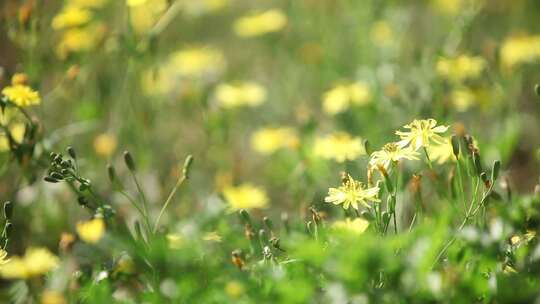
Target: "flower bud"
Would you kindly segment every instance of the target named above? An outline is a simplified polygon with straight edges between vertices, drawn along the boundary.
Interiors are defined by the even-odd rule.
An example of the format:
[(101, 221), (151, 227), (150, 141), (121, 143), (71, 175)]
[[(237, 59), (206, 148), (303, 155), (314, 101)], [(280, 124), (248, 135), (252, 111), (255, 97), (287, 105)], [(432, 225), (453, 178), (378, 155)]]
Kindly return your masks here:
[(540, 96), (540, 84), (536, 84), (535, 87), (535, 92), (537, 96)]
[(184, 162), (183, 171), (182, 175), (187, 179), (189, 178), (190, 167), (191, 168), (193, 161), (193, 157), (191, 154), (187, 156)]
[(242, 220), (243, 220), (245, 224), (249, 224), (251, 223), (251, 219), (249, 214), (245, 209), (241, 209), (239, 212), (240, 215)]
[(452, 135), (451, 137), (451, 141), (452, 149), (454, 155), (458, 160), (459, 152), (459, 140), (457, 136), (456, 135)]
[(500, 160), (495, 160), (492, 167), (492, 171), (491, 178), (492, 182), (495, 182), (497, 179), (499, 175), (501, 163)]
[(51, 183), (58, 183), (59, 181), (49, 176), (46, 176), (42, 179), (44, 179), (44, 181)]
[(273, 230), (273, 224), (271, 220), (266, 216), (263, 219), (263, 221), (266, 227), (271, 231)]
[(135, 172), (136, 170), (135, 163), (132, 157), (132, 156), (129, 151), (125, 151), (124, 154), (124, 161), (126, 165), (130, 171)]
[(76, 158), (76, 153), (73, 147), (72, 146), (68, 146), (67, 149), (66, 149), (71, 158), (76, 159), (77, 157)]
[(4, 216), (6, 219), (10, 219), (12, 215), (13, 209), (13, 205), (10, 201), (6, 201), (4, 204)]

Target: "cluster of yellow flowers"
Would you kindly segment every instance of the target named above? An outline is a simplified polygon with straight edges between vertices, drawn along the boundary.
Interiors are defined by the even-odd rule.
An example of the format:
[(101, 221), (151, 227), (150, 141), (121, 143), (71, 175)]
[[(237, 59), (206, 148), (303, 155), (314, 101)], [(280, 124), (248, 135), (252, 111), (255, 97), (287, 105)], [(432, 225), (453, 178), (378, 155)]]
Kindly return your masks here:
[(77, 52), (87, 51), (94, 48), (105, 32), (105, 27), (103, 23), (99, 22), (93, 22), (94, 10), (102, 8), (106, 4), (106, 0), (67, 0), (60, 12), (53, 18), (51, 25), (53, 29), (62, 32), (62, 37), (60, 42), (57, 46), (56, 51), (59, 58), (66, 58), (70, 53)]
[[(401, 141), (393, 143), (387, 143), (382, 149), (371, 154), (368, 166), (368, 171), (370, 172), (375, 169), (383, 170), (386, 172), (396, 163), (402, 160), (418, 160), (419, 156), (418, 149), (422, 148), (426, 149), (426, 153), (432, 152), (434, 157), (441, 163), (451, 158), (452, 152), (452, 148), (448, 138), (443, 138), (440, 134), (446, 132), (449, 127), (443, 126), (437, 126), (436, 120), (432, 119), (415, 120), (403, 127), (409, 131), (396, 131), (396, 134), (400, 136)], [(328, 194), (325, 198), (325, 202), (336, 204), (343, 204), (343, 208), (347, 209), (351, 206), (358, 211), (359, 205), (370, 208), (370, 202), (378, 202), (379, 186), (367, 187), (362, 183), (353, 179), (349, 174), (344, 179), (341, 186), (337, 188), (330, 188)]]
[(354, 105), (358, 105), (360, 106), (368, 104), (371, 99), (371, 94), (368, 85), (362, 82), (355, 82), (357, 83), (345, 84), (341, 84), (337, 85), (328, 91), (324, 93), (323, 100), (323, 111), (329, 115), (333, 115), (344, 112)]
[(0, 276), (6, 279), (25, 279), (45, 274), (59, 266), (59, 259), (48, 250), (45, 248), (28, 248), (24, 256), (20, 257), (16, 256), (6, 259), (7, 254), (4, 250), (0, 251)]

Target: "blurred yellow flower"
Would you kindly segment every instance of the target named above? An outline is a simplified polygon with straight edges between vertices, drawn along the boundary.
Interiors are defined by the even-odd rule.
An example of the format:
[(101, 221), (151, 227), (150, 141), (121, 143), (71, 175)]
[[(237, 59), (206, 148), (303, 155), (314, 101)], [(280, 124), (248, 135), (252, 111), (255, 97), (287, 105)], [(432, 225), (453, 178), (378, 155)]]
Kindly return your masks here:
[(353, 161), (360, 156), (366, 154), (361, 138), (352, 136), (343, 132), (339, 132), (327, 136), (316, 138), (314, 146), (314, 154), (325, 159), (332, 159), (340, 163), (341, 163), (347, 160)]
[(225, 200), (228, 202), (230, 211), (236, 211), (242, 209), (265, 208), (268, 206), (268, 198), (265, 190), (261, 188), (248, 183), (245, 183), (238, 186), (228, 186), (224, 188), (223, 193)]
[(41, 304), (66, 304), (67, 302), (65, 298), (61, 292), (49, 290), (45, 290), (42, 295), (41, 298)]
[(203, 235), (202, 239), (205, 241), (216, 242), (220, 242), (222, 241), (222, 237), (215, 231), (211, 231), (213, 232), (208, 232)]
[(381, 150), (373, 152), (371, 155), (371, 158), (369, 162), (370, 167), (374, 167), (383, 166), (387, 171), (392, 163), (396, 163), (403, 159), (414, 160), (418, 160), (419, 153), (414, 151), (409, 148), (404, 148), (400, 147), (397, 143), (386, 143)]
[(7, 257), (8, 253), (4, 249), (0, 249), (0, 267), (5, 264), (9, 262), (9, 259)]
[(81, 222), (77, 223), (76, 228), (77, 232), (79, 236), (83, 241), (88, 243), (95, 244), (102, 238), (105, 232), (105, 221), (101, 218), (95, 218), (89, 221)]
[(453, 150), (450, 138), (444, 138), (444, 142), (440, 144), (432, 145), (427, 148), (428, 153), (431, 160), (436, 161), (437, 161), (438, 164), (442, 164), (449, 161), (455, 161), (455, 156), (454, 158)]
[(477, 56), (460, 55), (454, 58), (439, 58), (436, 64), (436, 68), (437, 72), (440, 76), (445, 78), (453, 82), (461, 82), (468, 79), (474, 79), (478, 77), (486, 67), (486, 62), (483, 57)]
[(464, 0), (434, 0), (433, 3), (436, 10), (444, 14), (451, 15), (456, 15), (461, 11), (464, 4)]
[(11, 84), (14, 85), (26, 85), (28, 81), (28, 76), (24, 73), (14, 73), (11, 79)]
[(381, 201), (377, 197), (379, 192), (379, 188), (375, 186), (366, 188), (363, 183), (355, 180), (349, 175), (348, 175), (339, 188), (329, 188), (328, 193), (324, 200), (325, 202), (334, 204), (335, 205), (343, 204), (343, 208), (348, 210), (351, 205), (354, 209), (358, 210), (360, 204), (365, 207), (370, 208), (369, 202), (377, 202)]
[(216, 87), (216, 99), (219, 105), (224, 108), (232, 108), (244, 106), (255, 107), (260, 105), (265, 102), (267, 95), (266, 89), (262, 86), (253, 82), (241, 82), (243, 83), (229, 84), (221, 84)]
[(88, 51), (95, 47), (105, 32), (105, 28), (103, 24), (94, 24), (81, 28), (73, 28), (66, 31), (64, 33), (61, 40), (57, 46), (56, 51), (57, 56), (62, 59), (65, 59), (70, 53), (74, 53)]
[(368, 85), (362, 82), (358, 82), (350, 84), (341, 84), (336, 86), (324, 93), (323, 100), (323, 108), (324, 112), (330, 115), (334, 115), (346, 111), (351, 105), (367, 105), (371, 100), (371, 94)]
[(273, 32), (281, 31), (287, 25), (287, 17), (280, 9), (272, 9), (264, 12), (254, 13), (237, 19), (234, 24), (234, 30), (237, 35), (245, 38), (258, 36)]
[(458, 88), (460, 89), (455, 89), (451, 94), (451, 98), (452, 104), (455, 110), (459, 112), (463, 112), (467, 111), (470, 107), (474, 105), (476, 98), (475, 94), (470, 89), (464, 88)]
[(129, 12), (130, 22), (133, 29), (137, 34), (141, 34), (150, 30), (155, 24), (163, 14), (168, 7), (167, 0), (127, 0), (127, 4), (129, 8)]
[(279, 127), (275, 128), (264, 128), (257, 131), (252, 135), (251, 140), (251, 145), (254, 150), (262, 154), (267, 155), (271, 154), (282, 148), (291, 149), (296, 148), (299, 144), (299, 140), (296, 133), (295, 129), (288, 127)]
[[(23, 142), (25, 131), (25, 124), (23, 123), (14, 123), (8, 127), (12, 138), (15, 143), (19, 144)], [(9, 142), (8, 138), (6, 134), (0, 133), (0, 152), (7, 151), (9, 150)]]
[(83, 25), (90, 21), (92, 17), (92, 13), (88, 10), (77, 6), (69, 6), (64, 8), (61, 12), (54, 17), (52, 21), (52, 29), (58, 30), (71, 27), (75, 27)]
[(237, 281), (230, 281), (226, 284), (225, 288), (225, 292), (229, 297), (233, 298), (237, 298), (244, 294), (245, 290), (244, 286), (239, 282)]
[(360, 218), (356, 218), (353, 220), (349, 219), (351, 218), (346, 218), (345, 220), (341, 221), (337, 221), (332, 224), (332, 228), (338, 230), (350, 232), (354, 234), (360, 234), (364, 233), (367, 228), (369, 227), (369, 223), (367, 220)]
[(379, 20), (374, 23), (371, 28), (370, 33), (370, 38), (372, 42), (376, 45), (380, 47), (391, 45), (394, 40), (394, 34), (388, 22), (384, 20)]
[(24, 85), (14, 85), (12, 86), (8, 86), (4, 87), (2, 91), (2, 95), (12, 102), (18, 106), (23, 107), (41, 104), (40, 103), (41, 100), (38, 92), (33, 90), (31, 87)]
[(110, 156), (116, 150), (117, 144), (117, 140), (115, 136), (110, 134), (104, 133), (95, 137), (95, 138), (93, 142), (93, 146), (96, 153), (97, 154), (101, 156), (106, 157)]
[(195, 1), (191, 0), (178, 0), (182, 8), (187, 14), (195, 16), (201, 15), (206, 13), (213, 12), (217, 11), (225, 7), (229, 2), (229, 0), (199, 0)]
[(404, 126), (405, 129), (409, 129), (411, 131), (396, 131), (396, 134), (400, 136), (401, 140), (398, 144), (402, 147), (408, 146), (414, 151), (422, 147), (429, 147), (431, 143), (440, 144), (444, 143), (444, 138), (437, 133), (443, 133), (448, 130), (448, 126), (437, 126), (437, 121), (433, 119), (427, 119), (425, 120), (413, 120), (411, 123)]
[(6, 279), (25, 279), (45, 274), (58, 266), (59, 262), (58, 258), (45, 248), (28, 248), (24, 256), (22, 257), (16, 256), (12, 257), (9, 261), (0, 267), (0, 276)]
[(174, 233), (170, 233), (172, 234), (167, 234), (166, 237), (168, 244), (169, 247), (173, 249), (180, 249), (184, 243), (185, 240), (184, 239), (181, 235)]
[(500, 50), (500, 55), (501, 61), (504, 67), (509, 68), (521, 64), (534, 62), (540, 59), (540, 35), (519, 35), (517, 36), (512, 36), (507, 38), (503, 43)]
[(214, 76), (222, 72), (226, 65), (225, 57), (219, 49), (207, 46), (197, 46), (184, 49), (172, 54), (170, 58), (169, 62), (177, 73), (182, 77), (199, 78), (205, 76)]

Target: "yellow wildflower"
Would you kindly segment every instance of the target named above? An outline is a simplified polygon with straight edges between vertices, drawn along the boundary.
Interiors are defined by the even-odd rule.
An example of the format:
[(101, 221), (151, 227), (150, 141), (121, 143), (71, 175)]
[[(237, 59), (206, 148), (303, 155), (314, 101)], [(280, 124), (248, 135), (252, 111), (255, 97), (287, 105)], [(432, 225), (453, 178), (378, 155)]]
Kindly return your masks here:
[(81, 222), (77, 223), (76, 229), (79, 236), (83, 241), (89, 243), (94, 244), (98, 242), (103, 236), (105, 232), (105, 221), (101, 218), (95, 218), (85, 222)]
[(360, 204), (365, 207), (370, 208), (369, 202), (377, 202), (381, 201), (377, 197), (379, 192), (379, 188), (375, 186), (375, 187), (366, 188), (363, 183), (355, 180), (349, 175), (339, 188), (329, 188), (328, 195), (324, 198), (325, 202), (337, 205), (342, 204), (344, 209), (348, 209), (351, 205), (354, 209), (358, 210)]
[(167, 234), (166, 237), (168, 244), (169, 247), (173, 249), (180, 249), (184, 243), (185, 240), (184, 239), (181, 235), (174, 233), (170, 233), (172, 234)]
[(52, 29), (58, 30), (71, 27), (75, 27), (83, 25), (87, 23), (92, 18), (92, 14), (89, 10), (76, 6), (69, 6), (64, 8), (62, 12), (55, 16), (52, 21)]
[(26, 85), (28, 81), (28, 76), (24, 73), (16, 73), (12, 76), (11, 80), (11, 84), (14, 85)]
[(228, 296), (232, 298), (237, 298), (244, 294), (245, 290), (244, 286), (239, 282), (233, 280), (228, 282), (225, 287), (225, 291)]
[(211, 47), (204, 46), (200, 47), (193, 47), (187, 48), (172, 54), (170, 58), (169, 62), (180, 76), (185, 77), (197, 78), (205, 76), (214, 76), (222, 72), (226, 66), (224, 56), (220, 50)]
[(268, 198), (265, 190), (248, 183), (246, 183), (235, 187), (233, 186), (228, 186), (224, 188), (223, 193), (225, 199), (229, 204), (229, 209), (232, 211), (236, 211), (241, 209), (264, 208), (268, 207)]
[(41, 100), (38, 92), (33, 90), (31, 87), (24, 85), (15, 85), (11, 86), (6, 86), (2, 91), (2, 95), (10, 101), (17, 105), (21, 107), (25, 107), (39, 104)]
[(394, 34), (388, 22), (384, 20), (379, 20), (372, 25), (370, 32), (370, 38), (373, 43), (378, 46), (382, 47), (390, 45), (394, 40)]
[(61, 292), (49, 290), (45, 290), (42, 295), (41, 298), (41, 304), (66, 304), (67, 302), (65, 298)]
[(419, 153), (414, 151), (409, 148), (404, 148), (400, 147), (397, 143), (386, 143), (381, 150), (373, 152), (370, 159), (369, 164), (372, 167), (383, 166), (387, 170), (389, 169), (391, 164), (399, 162), (402, 159), (414, 160), (418, 160)]
[(155, 24), (163, 14), (168, 7), (167, 0), (127, 0), (127, 4), (129, 9), (129, 13), (130, 21), (132, 27), (137, 34), (141, 34), (150, 30)]
[(369, 103), (371, 99), (371, 95), (369, 87), (364, 82), (356, 82), (358, 83), (346, 84), (341, 84), (334, 87), (325, 93), (323, 97), (323, 108), (324, 112), (330, 115), (334, 115), (346, 111), (351, 105), (365, 105)]
[(229, 0), (200, 0), (196, 1), (190, 0), (178, 0), (183, 10), (189, 15), (196, 16), (211, 12), (217, 11), (223, 8), (228, 4)]
[(273, 32), (281, 31), (287, 25), (287, 17), (280, 9), (272, 9), (264, 12), (251, 14), (237, 19), (234, 24), (234, 30), (237, 35), (241, 37), (246, 38), (258, 36)]
[(509, 68), (522, 64), (534, 62), (540, 59), (540, 35), (521, 35), (517, 36), (513, 36), (509, 37), (504, 41), (500, 50), (500, 55), (503, 66)]
[(242, 82), (244, 83), (230, 84), (220, 84), (216, 89), (216, 98), (220, 106), (224, 108), (233, 108), (243, 106), (256, 107), (263, 103), (266, 99), (267, 93), (265, 88), (258, 84), (253, 82)]
[(400, 136), (401, 140), (398, 144), (402, 147), (408, 146), (414, 151), (422, 147), (429, 147), (431, 143), (440, 144), (444, 143), (444, 138), (437, 133), (443, 133), (448, 130), (448, 126), (436, 126), (438, 122), (434, 119), (428, 119), (426, 120), (413, 120), (411, 123), (404, 126), (405, 129), (409, 129), (411, 131), (396, 131), (396, 134)]
[(353, 220), (349, 219), (351, 218), (346, 218), (345, 220), (341, 221), (337, 221), (332, 224), (332, 228), (338, 230), (350, 232), (354, 234), (361, 234), (365, 232), (369, 225), (369, 223), (367, 220), (360, 218), (356, 218)]
[(475, 94), (469, 89), (465, 88), (461, 88), (453, 91), (451, 95), (451, 100), (453, 105), (456, 110), (460, 112), (464, 112), (468, 110), (475, 102), (476, 98)]
[(11, 258), (9, 261), (0, 267), (0, 276), (6, 279), (25, 279), (45, 274), (58, 266), (59, 262), (58, 258), (45, 248), (29, 248), (23, 257), (16, 256)]
[(436, 64), (436, 68), (437, 72), (440, 76), (445, 78), (453, 82), (461, 82), (468, 79), (473, 79), (477, 78), (486, 67), (486, 62), (481, 56), (475, 56), (461, 55), (454, 58), (439, 58)]
[(216, 242), (220, 242), (222, 241), (222, 237), (215, 231), (211, 231), (213, 232), (208, 232), (203, 235), (202, 239), (205, 241)]
[(444, 14), (449, 15), (455, 15), (459, 13), (462, 9), (464, 5), (464, 0), (434, 0), (434, 8), (438, 11)]
[(451, 160), (455, 160), (452, 147), (451, 140), (450, 138), (444, 138), (444, 139), (443, 143), (435, 145), (432, 145), (427, 148), (428, 154), (431, 160), (437, 161), (437, 163), (442, 164)]
[(254, 150), (262, 154), (267, 155), (271, 154), (282, 148), (294, 149), (298, 146), (299, 140), (294, 129), (289, 127), (280, 127), (276, 128), (264, 128), (257, 131), (252, 135), (251, 140), (251, 145)]
[(110, 156), (116, 150), (117, 144), (117, 140), (115, 136), (110, 134), (104, 133), (95, 137), (94, 141), (93, 142), (94, 149), (96, 153), (97, 154), (101, 156), (106, 157)]
[(105, 28), (103, 24), (95, 24), (81, 28), (73, 28), (68, 30), (63, 34), (62, 38), (57, 47), (56, 52), (58, 57), (63, 59), (67, 57), (70, 53), (74, 53), (87, 51), (94, 48), (105, 32)]
[(366, 153), (360, 137), (352, 137), (352, 135), (342, 132), (329, 135), (315, 139), (314, 150), (315, 155), (327, 159), (333, 159), (338, 162), (341, 163), (347, 160), (353, 160)]

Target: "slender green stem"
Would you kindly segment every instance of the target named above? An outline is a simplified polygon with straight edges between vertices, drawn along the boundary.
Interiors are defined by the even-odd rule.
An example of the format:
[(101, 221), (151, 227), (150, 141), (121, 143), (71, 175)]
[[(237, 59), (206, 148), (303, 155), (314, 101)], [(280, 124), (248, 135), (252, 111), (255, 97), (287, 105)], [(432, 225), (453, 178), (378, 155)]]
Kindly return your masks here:
[[(445, 245), (441, 250), (435, 259), (435, 260), (430, 268), (434, 268), (443, 255), (450, 247), (457, 238), (456, 234), (462, 230), (468, 222), (470, 218), (474, 217), (480, 208), (484, 205), (487, 198), (492, 193), (493, 184), (488, 189), (488, 190), (484, 192), (482, 199), (474, 210), (473, 209), (476, 198), (478, 187), (476, 187), (473, 199), (462, 222), (452, 237)], [(479, 178), (477, 178), (477, 185), (479, 185)]]
[(161, 218), (170, 202), (180, 186), (181, 186), (186, 179), (186, 175), (182, 175), (177, 181), (177, 182), (168, 196), (162, 208), (161, 209), (159, 214), (154, 224), (153, 232), (154, 234), (156, 233), (159, 226), (159, 223)]
[(423, 147), (423, 150), (426, 157), (427, 163), (430, 169), (433, 169), (431, 160), (429, 156), (429, 154), (426, 147)]
[(141, 186), (140, 185), (136, 176), (135, 173), (130, 170), (129, 170), (135, 184), (138, 192), (142, 199), (142, 208), (144, 212), (146, 220), (149, 221), (148, 216), (149, 218), (149, 214), (147, 205), (147, 201)]

